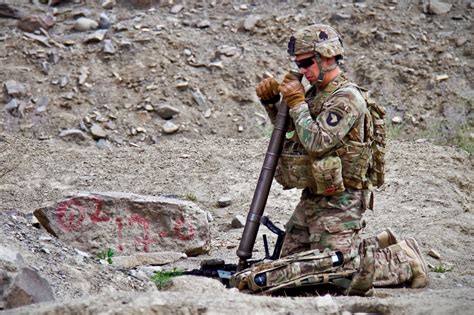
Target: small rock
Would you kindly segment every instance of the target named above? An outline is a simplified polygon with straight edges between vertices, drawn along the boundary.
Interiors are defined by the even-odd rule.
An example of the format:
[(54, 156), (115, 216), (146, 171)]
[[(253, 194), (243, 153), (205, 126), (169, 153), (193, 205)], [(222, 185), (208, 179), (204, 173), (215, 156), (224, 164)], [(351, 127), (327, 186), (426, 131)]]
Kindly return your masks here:
[(184, 7), (184, 6), (180, 4), (177, 4), (175, 5), (171, 8), (170, 13), (174, 14), (178, 14)]
[(451, 9), (452, 8), (452, 4), (446, 3), (439, 1), (435, 0), (431, 0), (425, 4), (424, 9), (423, 7), (425, 13), (427, 13), (435, 15), (440, 15), (448, 13)]
[(42, 251), (47, 254), (50, 254), (51, 252), (48, 248), (44, 247), (42, 247), (41, 250)]
[(196, 91), (192, 93), (192, 96), (197, 105), (202, 107), (206, 107), (206, 101), (205, 97), (199, 89), (196, 90)]
[(17, 26), (20, 30), (31, 33), (41, 29), (42, 28), (46, 30), (50, 29), (54, 24), (55, 22), (53, 17), (49, 16), (45, 16), (31, 15), (32, 16), (27, 16), (22, 18), (18, 21)]
[(87, 137), (81, 130), (77, 129), (65, 129), (67, 130), (62, 130), (59, 135), (60, 138), (66, 138), (64, 137), (74, 136), (80, 138), (81, 140), (85, 140)]
[(97, 148), (103, 150), (107, 150), (112, 151), (112, 144), (107, 140), (102, 138), (97, 141), (96, 146)]
[(245, 20), (243, 26), (246, 31), (252, 31), (255, 27), (257, 23), (261, 18), (261, 17), (254, 15), (249, 15)]
[(84, 32), (89, 31), (95, 29), (97, 29), (99, 26), (98, 22), (95, 21), (91, 19), (83, 17), (77, 19), (74, 25), (74, 30), (81, 32)]
[(184, 55), (189, 57), (190, 56), (192, 55), (192, 51), (189, 49), (184, 49), (183, 52)]
[(19, 106), (19, 101), (17, 99), (13, 98), (11, 101), (6, 104), (5, 108), (8, 112), (13, 113)]
[(73, 92), (68, 92), (64, 94), (61, 96), (65, 99), (69, 100), (73, 100), (75, 97), (75, 93)]
[(63, 76), (60, 80), (60, 87), (63, 88), (69, 83), (69, 80), (68, 76)]
[(457, 39), (456, 42), (456, 46), (458, 47), (462, 46), (467, 42), (467, 38), (463, 37), (461, 37)]
[(84, 43), (94, 43), (102, 41), (104, 39), (107, 32), (106, 28), (105, 30), (99, 30), (89, 35), (84, 39)]
[(0, 17), (9, 18), (19, 18), (21, 15), (21, 13), (17, 10), (5, 3), (0, 3)]
[(13, 80), (9, 80), (4, 83), (5, 90), (6, 88), (6, 92), (9, 96), (16, 97), (20, 97), (26, 94), (27, 90), (26, 85), (19, 83)]
[(245, 218), (241, 215), (237, 215), (232, 219), (231, 226), (234, 228), (243, 228), (245, 225)]
[(111, 25), (110, 20), (106, 13), (101, 13), (99, 16), (99, 23), (98, 25), (99, 29), (109, 29)]
[(238, 128), (238, 132), (243, 132), (244, 130), (243, 126), (241, 125), (239, 125)]
[(179, 126), (178, 126), (172, 122), (171, 121), (167, 121), (162, 127), (163, 132), (166, 134), (171, 134), (176, 132), (179, 128)]
[(52, 64), (57, 64), (59, 62), (60, 58), (59, 54), (54, 51), (49, 51), (48, 54), (48, 62)]
[(117, 128), (116, 124), (112, 121), (107, 121), (104, 126), (107, 129), (111, 130), (115, 130)]
[(396, 44), (394, 46), (394, 50), (400, 52), (402, 52), (404, 49), (402, 45)]
[(219, 207), (226, 207), (231, 205), (232, 203), (232, 199), (230, 197), (224, 196), (225, 197), (221, 197), (218, 201), (218, 203), (217, 201)]
[(430, 252), (429, 250), (428, 255), (434, 258), (439, 259), (441, 258), (441, 256), (436, 250), (432, 249), (430, 249)]
[(79, 85), (83, 85), (86, 81), (89, 75), (89, 71), (87, 67), (83, 66), (82, 66), (80, 70), (79, 82), (78, 80)]
[(214, 220), (214, 218), (211, 212), (207, 211), (206, 215), (207, 217), (208, 222), (213, 222)]
[(51, 241), (52, 239), (52, 237), (46, 236), (40, 236), (39, 239), (41, 241)]
[(150, 104), (146, 104), (145, 106), (145, 110), (150, 112), (153, 111), (154, 111), (154, 107)]
[(420, 138), (416, 140), (415, 139), (415, 143), (424, 143), (428, 142), (428, 139), (424, 138)]
[(5, 309), (15, 308), (21, 306), (41, 302), (54, 301), (54, 296), (51, 287), (47, 280), (42, 277), (33, 269), (25, 267), (21, 269), (15, 278), (13, 283), (8, 292), (6, 292), (5, 299)]
[(201, 21), (196, 25), (197, 27), (203, 29), (201, 28), (206, 28), (210, 27), (211, 24), (209, 20), (203, 20)]
[(38, 113), (46, 112), (49, 101), (49, 100), (47, 96), (41, 96), (37, 102), (36, 105), (36, 110), (34, 110)]
[(82, 251), (78, 249), (74, 248), (75, 252), (79, 255), (86, 258), (90, 258), (92, 256), (89, 253)]
[(218, 53), (226, 56), (229, 57), (235, 56), (241, 52), (241, 49), (237, 47), (233, 46), (231, 46), (223, 45), (218, 48)]
[(94, 138), (104, 138), (107, 136), (107, 132), (100, 126), (97, 124), (93, 124), (91, 128), (90, 127), (90, 131)]
[[(49, 0), (44, 2), (48, 2), (48, 5), (51, 6), (58, 4), (64, 1), (65, 0)], [(77, 1), (73, 1), (76, 2), (77, 4)]]
[(342, 13), (338, 12), (339, 13), (336, 13), (331, 16), (331, 20), (336, 21), (341, 21), (351, 19), (351, 15), (346, 13)]
[(401, 124), (403, 121), (402, 117), (398, 116), (396, 116), (392, 118), (392, 123), (397, 124)]
[(439, 81), (437, 82), (447, 80), (449, 77), (447, 74), (444, 74), (436, 76), (436, 81)]
[(109, 10), (114, 8), (115, 4), (116, 6), (116, 1), (114, 0), (104, 0), (102, 3), (102, 8), (105, 9)]
[(186, 90), (189, 86), (189, 82), (185, 81), (181, 81), (176, 84), (176, 88), (179, 90)]
[(167, 120), (173, 118), (173, 116), (179, 114), (180, 112), (180, 110), (170, 105), (161, 105), (157, 110), (158, 113), (160, 117)]
[(104, 53), (112, 55), (116, 53), (116, 49), (112, 41), (113, 40), (106, 39), (108, 40), (104, 40), (104, 44), (103, 51)]
[(139, 266), (135, 269), (140, 272), (144, 272), (148, 277), (147, 281), (149, 281), (149, 278), (154, 275), (154, 273), (163, 271), (163, 268), (165, 267), (159, 266)]

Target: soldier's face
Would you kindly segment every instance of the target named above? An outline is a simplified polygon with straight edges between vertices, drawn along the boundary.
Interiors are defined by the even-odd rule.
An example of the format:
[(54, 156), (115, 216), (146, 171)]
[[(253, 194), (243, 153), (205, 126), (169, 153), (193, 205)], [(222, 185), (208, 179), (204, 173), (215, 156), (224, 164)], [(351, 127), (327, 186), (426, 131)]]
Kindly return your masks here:
[(309, 53), (300, 54), (295, 56), (295, 62), (299, 68), (299, 72), (305, 76), (308, 81), (312, 84), (312, 83), (316, 82), (319, 75), (319, 68), (314, 58), (314, 53), (309, 52)]

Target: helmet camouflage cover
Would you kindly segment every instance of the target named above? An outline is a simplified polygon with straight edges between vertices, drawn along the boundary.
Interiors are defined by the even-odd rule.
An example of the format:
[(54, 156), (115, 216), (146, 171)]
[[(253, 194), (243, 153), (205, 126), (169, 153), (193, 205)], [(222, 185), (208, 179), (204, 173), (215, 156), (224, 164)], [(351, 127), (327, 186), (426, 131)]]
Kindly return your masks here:
[(311, 52), (317, 52), (322, 56), (328, 58), (334, 57), (339, 55), (342, 56), (344, 51), (342, 41), (337, 31), (330, 26), (322, 24), (315, 24), (303, 28), (297, 31), (290, 39), (288, 46), (288, 52), (291, 56)]

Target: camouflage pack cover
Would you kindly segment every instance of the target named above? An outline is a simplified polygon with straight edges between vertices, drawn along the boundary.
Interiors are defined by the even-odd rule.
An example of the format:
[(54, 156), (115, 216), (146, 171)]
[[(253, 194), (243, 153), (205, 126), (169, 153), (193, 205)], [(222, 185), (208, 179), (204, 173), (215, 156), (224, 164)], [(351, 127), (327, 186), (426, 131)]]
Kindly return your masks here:
[(316, 52), (325, 57), (328, 58), (334, 57), (339, 55), (343, 56), (344, 50), (342, 40), (337, 31), (330, 26), (322, 24), (315, 24), (303, 28), (297, 31), (290, 39), (288, 46), (288, 53), (293, 56), (296, 55), (311, 52)]
[[(356, 273), (359, 262), (359, 256), (353, 257), (334, 251), (326, 251), (322, 253), (318, 250), (311, 250), (289, 256), (273, 261), (263, 262), (252, 267), (235, 274), (231, 280), (231, 285), (238, 288), (242, 291), (246, 291), (252, 293), (270, 294), (278, 290), (306, 286), (313, 286), (323, 284), (332, 284), (343, 289), (350, 287), (352, 276)], [(262, 283), (262, 279), (265, 279), (265, 284)]]

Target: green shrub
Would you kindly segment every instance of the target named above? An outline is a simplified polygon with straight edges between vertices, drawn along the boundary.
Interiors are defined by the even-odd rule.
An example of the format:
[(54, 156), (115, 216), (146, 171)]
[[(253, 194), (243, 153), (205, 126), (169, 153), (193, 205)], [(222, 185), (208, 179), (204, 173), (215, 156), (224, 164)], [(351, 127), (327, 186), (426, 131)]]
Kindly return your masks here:
[(170, 271), (167, 271), (155, 272), (151, 279), (157, 286), (160, 289), (164, 287), (170, 280), (170, 279), (174, 277), (183, 275), (183, 272), (175, 268)]

